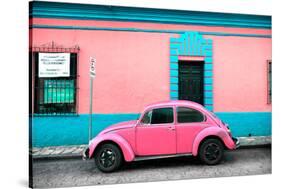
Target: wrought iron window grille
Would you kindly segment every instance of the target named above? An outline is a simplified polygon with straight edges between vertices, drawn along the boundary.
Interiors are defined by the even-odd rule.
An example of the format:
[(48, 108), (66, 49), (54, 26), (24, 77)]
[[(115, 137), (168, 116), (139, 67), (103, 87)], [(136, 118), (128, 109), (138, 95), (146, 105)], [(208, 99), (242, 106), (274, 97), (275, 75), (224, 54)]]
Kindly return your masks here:
[(268, 60), (267, 63), (267, 104), (271, 104), (272, 102), (272, 60)]
[[(78, 105), (78, 76), (78, 58), (80, 47), (77, 45), (67, 48), (57, 44), (53, 42), (41, 45), (30, 47), (30, 52), (29, 56), (31, 56), (30, 60), (31, 72), (32, 76), (31, 83), (33, 91), (32, 94), (33, 107), (32, 111), (33, 115), (38, 116), (68, 116), (77, 115)], [(40, 77), (38, 72), (39, 68), (38, 61), (39, 63), (39, 53), (70, 53), (70, 61), (69, 76), (65, 77)]]

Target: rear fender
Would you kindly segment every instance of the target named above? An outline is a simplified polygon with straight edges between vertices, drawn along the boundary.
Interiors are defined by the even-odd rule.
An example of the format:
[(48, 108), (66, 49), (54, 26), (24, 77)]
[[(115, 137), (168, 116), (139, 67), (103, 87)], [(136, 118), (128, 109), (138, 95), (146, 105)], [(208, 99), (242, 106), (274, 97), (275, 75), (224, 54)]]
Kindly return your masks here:
[(232, 139), (225, 130), (219, 127), (208, 127), (201, 131), (196, 137), (193, 142), (192, 153), (193, 156), (197, 156), (198, 155), (198, 151), (201, 143), (206, 137), (210, 137), (211, 136), (220, 138), (221, 140), (228, 149), (235, 149), (235, 144)]
[(119, 146), (122, 151), (125, 161), (129, 162), (134, 160), (135, 156), (135, 155), (130, 145), (124, 138), (119, 135), (115, 133), (109, 133), (107, 134), (99, 135), (92, 140), (89, 145), (89, 157), (91, 158), (93, 155), (99, 144), (106, 141), (115, 143)]

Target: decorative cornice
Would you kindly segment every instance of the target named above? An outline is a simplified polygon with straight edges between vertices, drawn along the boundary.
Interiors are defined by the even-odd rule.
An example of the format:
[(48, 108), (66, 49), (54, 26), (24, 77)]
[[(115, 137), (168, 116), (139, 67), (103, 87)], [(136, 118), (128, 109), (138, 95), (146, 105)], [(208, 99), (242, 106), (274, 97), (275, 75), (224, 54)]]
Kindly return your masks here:
[(228, 27), (253, 28), (262, 28), (271, 29), (271, 16), (249, 15), (244, 14), (222, 13), (206, 12), (192, 11), (174, 10), (158, 9), (146, 8), (126, 7), (102, 5), (92, 5), (68, 3), (46, 2), (41, 2), (35, 1), (30, 3), (30, 10), (29, 15), (30, 17), (45, 18), (75, 19), (82, 20), (104, 20), (119, 21), (142, 22), (162, 23), (194, 25), (219, 26)]

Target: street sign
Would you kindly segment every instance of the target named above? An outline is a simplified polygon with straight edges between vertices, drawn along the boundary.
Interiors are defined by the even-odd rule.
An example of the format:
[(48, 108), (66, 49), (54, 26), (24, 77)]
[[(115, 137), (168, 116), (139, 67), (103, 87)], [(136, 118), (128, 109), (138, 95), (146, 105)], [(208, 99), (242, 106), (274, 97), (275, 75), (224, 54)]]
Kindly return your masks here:
[(92, 108), (93, 104), (92, 100), (93, 92), (93, 79), (95, 78), (96, 74), (96, 67), (95, 69), (96, 63), (96, 59), (92, 57), (90, 57), (90, 71), (89, 69), (90, 73), (90, 101), (89, 106), (90, 104), (89, 111), (89, 123), (88, 132), (89, 136), (88, 140), (90, 141), (92, 137), (92, 122), (93, 120), (92, 115), (93, 111)]
[(96, 59), (92, 57), (90, 57), (90, 77), (95, 78), (96, 74), (96, 67), (95, 69), (96, 63)]

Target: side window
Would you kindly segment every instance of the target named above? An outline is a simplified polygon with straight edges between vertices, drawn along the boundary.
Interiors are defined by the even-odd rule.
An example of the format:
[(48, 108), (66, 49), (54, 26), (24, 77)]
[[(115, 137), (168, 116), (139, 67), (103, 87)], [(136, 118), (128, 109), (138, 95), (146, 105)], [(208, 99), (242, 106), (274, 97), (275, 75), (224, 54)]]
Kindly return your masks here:
[(190, 108), (184, 107), (178, 107), (177, 110), (177, 119), (178, 123), (188, 123), (199, 122), (203, 122), (205, 118), (204, 119), (204, 115), (200, 112), (196, 110)]
[(149, 111), (145, 113), (141, 121), (141, 123), (146, 124), (150, 124), (151, 121), (152, 111)]
[(158, 124), (173, 123), (174, 120), (173, 115), (173, 108), (159, 108), (157, 109), (153, 109), (152, 112), (151, 124)]
[(272, 61), (270, 60), (269, 59), (268, 63), (267, 67), (268, 66), (267, 72), (268, 82), (267, 80), (268, 84), (266, 85), (268, 85), (267, 96), (267, 103), (270, 104), (271, 104), (272, 100)]

